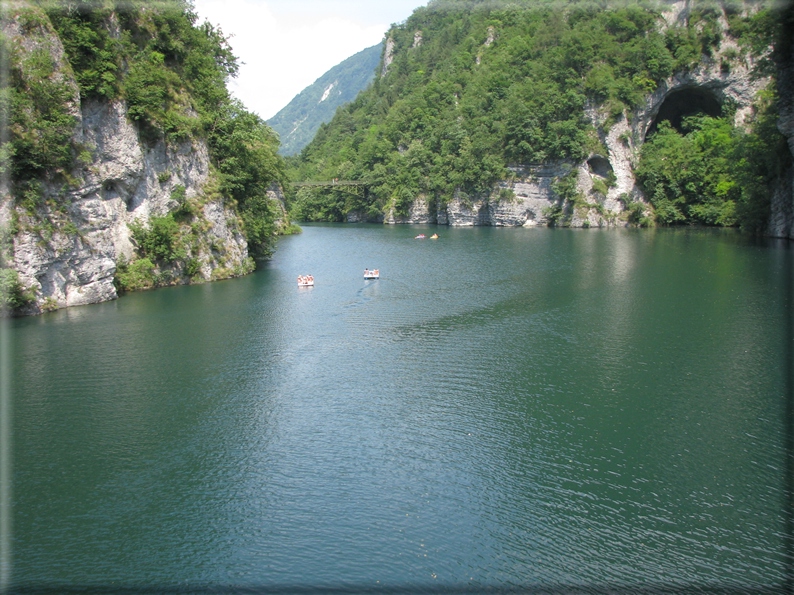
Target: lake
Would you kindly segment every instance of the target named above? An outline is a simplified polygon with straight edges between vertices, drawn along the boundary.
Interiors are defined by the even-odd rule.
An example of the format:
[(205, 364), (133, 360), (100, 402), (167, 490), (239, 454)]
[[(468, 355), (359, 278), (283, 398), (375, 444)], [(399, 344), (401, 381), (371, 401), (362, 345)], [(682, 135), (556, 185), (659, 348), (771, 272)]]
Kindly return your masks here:
[[(274, 259), (248, 278), (127, 295), (116, 301), (7, 322), (13, 414), (12, 592), (133, 589), (196, 592), (235, 588), (281, 592), (481, 592), (543, 587), (549, 592), (738, 592), (776, 592), (790, 576), (790, 513), (786, 501), (792, 361), (792, 257), (787, 242), (749, 240), (730, 230), (523, 229), (361, 225), (308, 225), (302, 234), (281, 239)], [(296, 277), (312, 273), (315, 287), (297, 288)], [(380, 268), (380, 280), (364, 281), (363, 268)], [(440, 240), (414, 240), (414, 234), (436, 232)]]

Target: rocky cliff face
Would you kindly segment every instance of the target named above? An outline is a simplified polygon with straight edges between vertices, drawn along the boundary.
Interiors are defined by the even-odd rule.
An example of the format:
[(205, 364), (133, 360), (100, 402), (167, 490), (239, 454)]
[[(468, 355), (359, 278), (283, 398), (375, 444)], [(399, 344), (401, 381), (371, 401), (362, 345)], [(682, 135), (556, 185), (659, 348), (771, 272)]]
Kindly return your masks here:
[[(437, 213), (429, 213), (426, 197), (418, 197), (407, 216), (387, 215), (386, 223), (423, 223), (429, 221), (456, 226), (487, 225), (529, 226), (549, 223), (550, 218), (561, 224), (586, 227), (628, 224), (630, 203), (647, 204), (634, 176), (642, 145), (661, 120), (680, 121), (682, 117), (698, 111), (714, 116), (720, 115), (723, 105), (730, 104), (735, 108), (735, 125), (741, 126), (747, 123), (759, 92), (769, 85), (770, 78), (755, 75), (755, 60), (750, 56), (739, 52), (738, 44), (728, 33), (728, 22), (724, 15), (721, 19), (723, 32), (719, 48), (710, 56), (703, 56), (697, 67), (674, 75), (661, 83), (640, 108), (615, 118), (601, 105), (588, 105), (585, 111), (606, 151), (591, 154), (581, 163), (561, 163), (515, 169), (516, 178), (502, 181), (490, 196), (455, 198)], [(794, 237), (794, 172), (783, 172), (772, 199), (772, 211), (768, 234), (779, 237)], [(790, 149), (794, 150), (794, 61), (790, 42), (786, 48), (787, 66), (780, 65), (780, 96), (782, 100), (780, 130), (788, 137)], [(555, 190), (555, 182), (571, 170), (576, 170), (578, 200), (567, 200)], [(670, 9), (664, 16), (667, 27), (687, 17), (692, 2), (684, 0), (670, 4)], [(489, 30), (489, 41), (494, 33)]]
[[(130, 262), (136, 249), (128, 225), (137, 221), (145, 226), (152, 217), (162, 217), (186, 202), (195, 206), (190, 229), (184, 228), (186, 256), (184, 261), (158, 266), (159, 284), (174, 284), (228, 277), (251, 271), (253, 267), (237, 215), (223, 203), (223, 198), (207, 190), (213, 185), (207, 147), (197, 140), (168, 144), (162, 140), (153, 144), (143, 141), (136, 126), (129, 120), (124, 102), (82, 101), (58, 36), (44, 28), (23, 33), (17, 20), (8, 19), (3, 22), (3, 33), (23, 54), (45, 49), (56, 62), (55, 74), (72, 88), (72, 110), (75, 121), (74, 139), (91, 157), (70, 173), (71, 184), (45, 182), (43, 186), (44, 203), (33, 212), (15, 204), (6, 180), (0, 198), (0, 225), (7, 229), (13, 226), (18, 230), (13, 236), (12, 259), (21, 283), (34, 293), (35, 298), (24, 313), (31, 314), (63, 307), (101, 302), (117, 298), (114, 276), (120, 259)], [(193, 261), (193, 269), (187, 272), (183, 263)]]
[[(20, 208), (6, 206), (5, 215), (15, 215), (20, 229), (14, 238), (14, 264), (21, 282), (35, 292), (36, 300), (33, 311), (100, 302), (116, 298), (117, 294), (113, 281), (120, 256), (131, 261), (135, 250), (128, 225), (136, 221), (146, 224), (152, 216), (164, 216), (179, 205), (171, 196), (176, 188), (184, 187), (186, 200), (197, 200), (201, 210), (197, 217), (203, 227), (200, 243), (189, 248), (188, 257), (198, 259), (201, 279), (211, 279), (216, 269), (241, 270), (248, 256), (247, 245), (235, 213), (224, 206), (221, 199), (201, 200), (209, 175), (209, 161), (206, 146), (189, 142), (169, 147), (162, 141), (150, 147), (141, 143), (136, 128), (128, 121), (123, 102), (105, 103), (92, 102), (81, 106), (77, 134), (92, 154), (92, 161), (74, 176), (82, 182), (66, 196), (65, 209), (46, 207), (33, 215)], [(174, 282), (188, 282), (187, 277), (177, 264), (168, 268)], [(56, 227), (49, 237), (42, 235), (38, 221), (53, 221)], [(52, 195), (60, 190), (52, 186), (44, 191)]]
[[(778, 95), (780, 99), (778, 129), (786, 137), (790, 153), (794, 158), (794, 31), (794, 3), (789, 3), (788, 8), (783, 12), (784, 32), (778, 52)], [(786, 237), (794, 239), (794, 167), (789, 165), (788, 169), (781, 176), (772, 198), (772, 217), (770, 221), (769, 234), (774, 237)]]
[[(718, 117), (723, 104), (730, 103), (736, 108), (734, 122), (738, 127), (744, 125), (752, 112), (752, 107), (758, 93), (770, 83), (769, 78), (753, 76), (754, 63), (751, 57), (727, 62), (721, 56), (730, 54), (737, 46), (727, 35), (723, 40), (719, 52), (711, 57), (704, 57), (696, 69), (677, 74), (666, 80), (650, 95), (642, 107), (620, 117), (613, 124), (608, 125), (609, 116), (601, 105), (587, 108), (587, 115), (598, 132), (600, 141), (607, 149), (607, 155), (591, 155), (586, 162), (587, 167), (580, 167), (579, 184), (587, 197), (591, 193), (593, 176), (600, 170), (603, 177), (614, 174), (614, 184), (608, 189), (603, 206), (611, 214), (618, 215), (625, 210), (626, 202), (622, 197), (637, 201), (645, 201), (641, 190), (636, 184), (634, 169), (638, 162), (641, 148), (648, 134), (654, 130), (661, 119), (679, 120), (683, 117), (698, 110)], [(685, 3), (678, 3), (680, 11)]]
[[(561, 162), (551, 164), (513, 168), (513, 177), (500, 183), (491, 195), (484, 197), (468, 197), (458, 192), (449, 203), (433, 210), (425, 197), (420, 197), (411, 205), (407, 214), (400, 216), (391, 211), (385, 219), (387, 224), (412, 223), (434, 223), (459, 227), (476, 226), (521, 226), (528, 227), (548, 225), (553, 222), (578, 227), (600, 227), (618, 224), (626, 224), (626, 219), (618, 217), (624, 210), (623, 203), (592, 191), (594, 180), (606, 179), (606, 173), (585, 163), (579, 165)], [(556, 182), (568, 175), (576, 176), (579, 191), (588, 193), (588, 198), (575, 204), (562, 201), (555, 189)]]

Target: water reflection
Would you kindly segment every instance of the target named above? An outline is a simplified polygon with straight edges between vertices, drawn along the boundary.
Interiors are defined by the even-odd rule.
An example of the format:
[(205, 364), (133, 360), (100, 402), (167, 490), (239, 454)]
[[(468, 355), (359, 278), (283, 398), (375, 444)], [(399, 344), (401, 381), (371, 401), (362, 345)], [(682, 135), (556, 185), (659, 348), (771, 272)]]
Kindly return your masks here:
[[(415, 228), (364, 226), (309, 226), (301, 236), (282, 239), (274, 261), (255, 275), (229, 282), (133, 295), (116, 302), (14, 323), (16, 579), (19, 584), (161, 585), (195, 581), (213, 585), (350, 586), (711, 585), (764, 587), (781, 579), (783, 513), (780, 509), (783, 371), (774, 365), (784, 339), (783, 269), (792, 265), (775, 247), (749, 245), (732, 235), (684, 231), (449, 229), (437, 243), (412, 240)], [(317, 283), (311, 291), (298, 291), (294, 277), (310, 271)], [(360, 278), (364, 267), (378, 267), (383, 277), (374, 283)]]

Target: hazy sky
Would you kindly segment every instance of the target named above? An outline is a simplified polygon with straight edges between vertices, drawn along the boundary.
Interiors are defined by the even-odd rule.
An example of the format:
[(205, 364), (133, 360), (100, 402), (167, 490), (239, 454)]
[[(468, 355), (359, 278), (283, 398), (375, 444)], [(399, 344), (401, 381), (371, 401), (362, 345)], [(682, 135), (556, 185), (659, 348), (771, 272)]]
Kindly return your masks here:
[(380, 42), (391, 24), (404, 21), (417, 7), (426, 5), (427, 0), (193, 0), (200, 22), (207, 20), (220, 27), (226, 36), (232, 35), (230, 43), (241, 64), (239, 76), (230, 83), (230, 89), (249, 109), (265, 119), (269, 119), (290, 102), (292, 98), (332, 67), (361, 50)]

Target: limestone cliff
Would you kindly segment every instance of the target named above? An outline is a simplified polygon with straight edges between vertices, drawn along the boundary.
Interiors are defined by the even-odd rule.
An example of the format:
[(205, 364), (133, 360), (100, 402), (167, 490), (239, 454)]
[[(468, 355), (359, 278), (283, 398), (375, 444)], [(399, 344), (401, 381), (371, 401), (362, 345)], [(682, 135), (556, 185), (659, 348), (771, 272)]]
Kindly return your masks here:
[[(454, 0), (438, 0), (389, 32), (382, 78), (351, 107), (338, 115), (301, 158), (300, 175), (317, 179), (359, 179), (369, 182), (367, 194), (352, 200), (331, 191), (297, 199), (300, 216), (349, 221), (380, 220), (390, 224), (434, 222), (451, 225), (512, 225), (555, 224), (575, 226), (658, 224), (740, 225), (746, 229), (785, 237), (792, 233), (791, 175), (775, 162), (781, 137), (767, 125), (776, 118), (772, 88), (779, 5), (772, 2), (700, 2), (681, 0), (643, 6), (621, 5), (583, 10), (574, 3), (552, 13), (528, 0), (518, 0), (503, 10), (490, 3), (470, 3), (467, 10)], [(690, 160), (661, 175), (667, 162), (658, 152), (676, 143), (665, 136), (670, 128), (689, 150), (677, 152)], [(719, 150), (706, 156), (703, 128), (724, 124)], [(781, 104), (780, 130), (791, 136), (791, 108)], [(793, 96), (790, 83), (777, 94), (784, 100)], [(777, 176), (777, 190), (766, 192)], [(710, 118), (686, 119), (700, 113)]]
[[(196, 137), (178, 142), (143, 138), (140, 127), (131, 120), (125, 99), (103, 101), (82, 99), (74, 74), (64, 56), (64, 48), (58, 36), (41, 15), (33, 28), (20, 13), (12, 12), (2, 23), (2, 33), (17, 52), (15, 62), (24, 65), (27, 57), (43, 52), (52, 57), (54, 68), (51, 77), (70, 88), (69, 110), (75, 121), (71, 142), (83, 152), (70, 171), (40, 179), (41, 198), (33, 208), (11, 192), (12, 180), (5, 178), (0, 199), (0, 226), (11, 231), (10, 266), (16, 270), (20, 284), (32, 298), (19, 313), (33, 314), (48, 310), (115, 299), (119, 295), (114, 279), (119, 265), (134, 260), (137, 247), (129, 224), (145, 227), (155, 218), (181, 212), (190, 214), (181, 219), (179, 229), (180, 258), (156, 263), (149, 272), (155, 286), (205, 281), (245, 274), (254, 268), (239, 215), (218, 192), (216, 176), (210, 162), (207, 144)], [(283, 213), (283, 204), (273, 192), (272, 198)]]
[[(794, 3), (790, 3), (782, 15), (783, 23), (783, 35), (776, 52), (777, 56), (779, 109), (778, 129), (786, 138), (790, 153), (794, 158)], [(788, 237), (794, 240), (794, 168), (790, 165), (781, 175), (772, 198), (772, 216), (770, 223), (769, 235), (776, 237)]]
[[(725, 103), (735, 108), (734, 125), (743, 126), (750, 118), (759, 92), (770, 84), (769, 76), (759, 76), (755, 70), (756, 60), (751, 54), (738, 52), (738, 42), (730, 36), (727, 20), (723, 14), (720, 23), (722, 27), (720, 46), (710, 55), (704, 55), (696, 67), (677, 73), (663, 81), (647, 98), (641, 107), (614, 117), (605, 105), (587, 104), (586, 115), (593, 126), (605, 151), (591, 153), (582, 163), (559, 162), (536, 166), (513, 167), (514, 177), (502, 181), (488, 196), (462, 197), (458, 194), (435, 212), (429, 211), (427, 197), (419, 196), (406, 215), (399, 216), (389, 211), (385, 223), (420, 223), (433, 222), (455, 226), (489, 225), (500, 226), (529, 226), (555, 223), (578, 227), (626, 225), (640, 217), (648, 207), (634, 174), (641, 147), (661, 119), (675, 119), (699, 111), (718, 117)], [(773, 196), (768, 235), (779, 237), (794, 237), (794, 206), (791, 170), (782, 174)], [(788, 50), (788, 70), (781, 68), (780, 95), (782, 99), (780, 129), (788, 137), (790, 146), (794, 152), (794, 87), (790, 44)], [(663, 15), (668, 26), (685, 20), (692, 4), (689, 0), (670, 3), (670, 10)], [(554, 182), (569, 174), (576, 177), (577, 196), (575, 200), (568, 199), (555, 190)], [(494, 32), (490, 28), (486, 47), (492, 43)]]
[[(445, 205), (432, 205), (424, 196), (419, 198), (411, 205), (407, 214), (400, 215), (391, 210), (385, 220), (386, 224), (413, 223), (434, 223), (459, 227), (480, 226), (525, 226), (548, 225), (552, 219), (566, 215), (565, 222), (578, 226), (591, 224), (582, 223), (591, 215), (570, 209), (570, 213), (564, 213), (558, 202), (558, 197), (554, 189), (555, 181), (573, 172), (583, 178), (590, 174), (584, 171), (576, 172), (568, 162), (537, 166), (513, 167), (513, 178), (504, 181), (488, 196), (467, 196), (459, 192)], [(594, 219), (592, 225), (605, 224), (606, 220)]]

